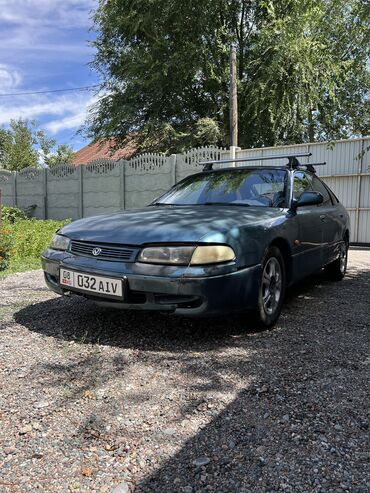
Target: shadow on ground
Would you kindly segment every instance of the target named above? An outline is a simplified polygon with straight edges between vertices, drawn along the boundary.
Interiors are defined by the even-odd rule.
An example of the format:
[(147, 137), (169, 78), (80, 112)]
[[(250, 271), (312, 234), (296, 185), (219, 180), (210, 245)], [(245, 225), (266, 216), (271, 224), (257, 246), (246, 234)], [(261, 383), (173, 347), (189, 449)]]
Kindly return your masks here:
[[(101, 308), (79, 296), (61, 297), (30, 305), (16, 312), (15, 321), (33, 331), (59, 339), (91, 344), (97, 343), (105, 345), (144, 350), (173, 350), (177, 351), (192, 350), (206, 350), (221, 346), (233, 335), (244, 333), (257, 333), (261, 330), (255, 326), (252, 313), (247, 313), (240, 315), (227, 315), (209, 318), (195, 318), (177, 317), (170, 315), (153, 312), (115, 310)], [(289, 289), (286, 294), (286, 299), (283, 309), (283, 317), (305, 296), (315, 292), (315, 288), (318, 284), (323, 287), (332, 285), (326, 279), (324, 274), (320, 272)]]
[[(277, 330), (258, 332), (245, 316), (195, 320), (169, 317), (156, 314), (103, 310), (80, 298), (57, 298), (24, 308), (15, 314), (15, 320), (30, 330), (58, 339), (138, 350), (147, 358), (157, 358), (158, 366), (182, 364), (180, 370), (190, 377), (205, 376), (206, 386), (196, 390), (225, 391), (228, 386), (219, 375), (237, 375), (247, 383), (231, 404), (215, 415), (185, 443), (179, 442), (179, 451), (159, 469), (135, 486), (136, 492), (215, 492), (219, 493), (269, 491), (303, 492), (308, 491), (368, 491), (365, 456), (367, 411), (366, 400), (367, 377), (363, 363), (366, 359), (368, 338), (370, 270), (352, 271), (342, 283), (328, 283), (321, 272), (289, 290), (280, 323)], [(236, 350), (228, 356), (202, 362), (192, 354), (226, 350)], [(187, 402), (184, 414), (192, 412), (198, 403), (194, 397), (194, 402)], [(193, 464), (194, 459), (205, 456), (209, 462), (202, 467)], [(79, 362), (81, 372), (87, 373), (91, 361)], [(161, 360), (154, 353), (165, 352)], [(243, 349), (248, 349), (248, 357), (243, 357)]]

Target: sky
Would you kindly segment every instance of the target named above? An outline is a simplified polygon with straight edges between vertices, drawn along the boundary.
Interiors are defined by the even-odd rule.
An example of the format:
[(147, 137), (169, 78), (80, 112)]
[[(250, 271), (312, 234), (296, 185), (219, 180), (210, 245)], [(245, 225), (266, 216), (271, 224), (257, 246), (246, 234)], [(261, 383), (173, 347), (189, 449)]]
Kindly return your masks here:
[(92, 71), (88, 65), (94, 55), (94, 50), (89, 44), (95, 34), (88, 29), (92, 26), (91, 13), (97, 5), (97, 0), (0, 0), (0, 127), (8, 125), (11, 119), (20, 117), (35, 120), (41, 128), (60, 143), (67, 143), (76, 151), (89, 142), (77, 132), (85, 120), (88, 107), (97, 99), (92, 91), (77, 91), (4, 97), (3, 94), (12, 93), (55, 90), (94, 85), (99, 82), (97, 74)]

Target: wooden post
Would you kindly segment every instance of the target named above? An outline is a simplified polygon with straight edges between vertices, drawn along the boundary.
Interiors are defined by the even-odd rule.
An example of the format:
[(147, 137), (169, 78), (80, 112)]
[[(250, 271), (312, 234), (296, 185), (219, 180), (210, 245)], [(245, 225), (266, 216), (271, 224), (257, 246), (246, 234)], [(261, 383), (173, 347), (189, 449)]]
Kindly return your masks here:
[[(237, 89), (236, 66), (236, 47), (232, 45), (230, 49), (230, 155), (231, 159), (235, 159), (235, 151), (238, 145), (238, 117), (237, 94)], [(231, 163), (232, 166), (235, 166), (235, 163)]]

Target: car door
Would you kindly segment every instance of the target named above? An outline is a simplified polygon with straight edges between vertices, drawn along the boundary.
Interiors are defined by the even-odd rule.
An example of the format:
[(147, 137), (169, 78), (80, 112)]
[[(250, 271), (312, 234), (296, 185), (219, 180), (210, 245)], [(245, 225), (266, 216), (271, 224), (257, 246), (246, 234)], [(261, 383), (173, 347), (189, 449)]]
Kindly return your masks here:
[[(297, 277), (303, 277), (310, 274), (321, 267), (323, 264), (324, 223), (321, 217), (321, 210), (317, 205), (298, 207), (295, 218), (298, 226), (298, 237), (295, 241), (295, 270), (298, 274)], [(303, 192), (308, 191), (313, 191), (312, 176), (307, 172), (298, 170), (294, 172), (293, 183), (293, 199), (298, 199)]]
[(341, 212), (333, 201), (324, 183), (316, 176), (312, 174), (312, 182), (313, 190), (323, 194), (323, 203), (317, 206), (320, 211), (320, 218), (323, 224), (323, 262), (326, 264), (335, 259), (338, 255), (336, 247), (337, 244), (342, 238), (341, 230), (342, 231), (341, 225), (343, 221), (343, 215), (340, 217)]

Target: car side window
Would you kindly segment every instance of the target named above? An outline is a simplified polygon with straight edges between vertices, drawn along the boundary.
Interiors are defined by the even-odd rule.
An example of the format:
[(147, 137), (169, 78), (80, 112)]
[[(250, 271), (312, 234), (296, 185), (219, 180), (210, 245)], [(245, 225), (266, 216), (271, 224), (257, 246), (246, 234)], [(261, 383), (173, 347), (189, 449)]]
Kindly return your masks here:
[(294, 199), (298, 199), (303, 192), (309, 191), (313, 191), (312, 182), (312, 177), (303, 171), (297, 171), (294, 173), (293, 190), (293, 197)]
[(316, 176), (312, 176), (312, 182), (313, 190), (322, 194), (324, 200), (323, 201), (323, 205), (332, 205), (332, 201), (329, 193), (325, 186)]

